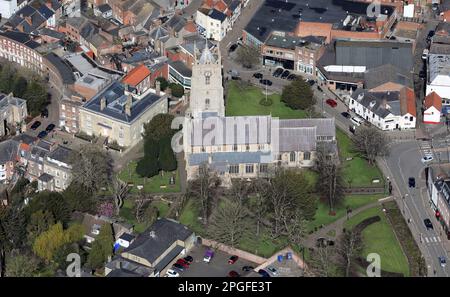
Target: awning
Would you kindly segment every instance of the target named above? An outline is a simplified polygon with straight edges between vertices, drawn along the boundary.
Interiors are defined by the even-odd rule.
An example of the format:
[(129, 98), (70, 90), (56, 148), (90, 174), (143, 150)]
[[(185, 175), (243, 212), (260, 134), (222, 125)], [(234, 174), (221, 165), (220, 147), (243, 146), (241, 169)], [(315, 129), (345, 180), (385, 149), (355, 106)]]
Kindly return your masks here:
[(175, 258), (180, 254), (183, 249), (184, 251), (184, 247), (178, 245), (173, 249), (154, 267), (155, 271), (155, 274), (161, 271)]

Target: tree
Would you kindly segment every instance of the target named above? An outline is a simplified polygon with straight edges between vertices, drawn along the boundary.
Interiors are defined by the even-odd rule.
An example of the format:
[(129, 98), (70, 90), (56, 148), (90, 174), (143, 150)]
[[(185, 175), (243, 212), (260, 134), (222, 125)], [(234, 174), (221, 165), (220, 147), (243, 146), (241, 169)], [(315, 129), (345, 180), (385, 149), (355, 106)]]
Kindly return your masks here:
[(43, 259), (48, 263), (53, 257), (56, 250), (66, 243), (66, 236), (65, 238), (63, 227), (61, 223), (57, 223), (49, 228), (49, 229), (38, 236), (35, 241), (33, 245), (33, 250), (36, 255)]
[(12, 89), (14, 78), (14, 71), (9, 63), (5, 63), (2, 68), (0, 74), (0, 92), (8, 94), (9, 93), (14, 89)]
[(201, 207), (203, 224), (206, 226), (208, 222), (208, 218), (210, 213), (210, 205), (212, 200), (216, 195), (218, 191), (218, 187), (220, 186), (220, 180), (215, 173), (211, 171), (207, 164), (202, 164), (199, 168), (198, 177), (195, 179), (189, 182), (186, 194), (188, 198), (194, 198), (199, 202)]
[(352, 138), (353, 142), (354, 149), (359, 152), (362, 156), (368, 160), (369, 164), (374, 165), (377, 157), (386, 155), (389, 153), (388, 144), (388, 140), (381, 130), (373, 126), (368, 127), (363, 125), (357, 128)]
[(29, 242), (31, 246), (35, 241), (36, 237), (38, 236), (49, 229), (49, 227), (55, 224), (55, 220), (51, 212), (50, 212), (46, 210), (39, 210), (31, 214), (29, 224), (28, 222), (27, 228), (28, 238), (28, 242)]
[(171, 93), (174, 97), (179, 98), (181, 98), (184, 94), (184, 87), (179, 84), (175, 83), (171, 83), (169, 86), (170, 90), (171, 88)]
[(143, 177), (151, 177), (157, 175), (160, 167), (158, 158), (159, 156), (159, 144), (152, 138), (146, 138), (144, 145), (144, 157), (138, 161), (136, 168), (136, 173)]
[(10, 248), (20, 248), (24, 245), (26, 237), (26, 219), (25, 214), (22, 207), (13, 205), (10, 208), (9, 206), (1, 216), (0, 214), (0, 223), (5, 234), (6, 239)]
[(20, 76), (16, 76), (14, 80), (12, 89), (14, 96), (21, 98), (23, 97), (27, 89), (27, 85), (28, 83), (26, 79), (24, 77)]
[(123, 206), (124, 200), (127, 196), (130, 190), (130, 187), (124, 182), (114, 177), (113, 182), (113, 197), (115, 205), (116, 215), (119, 215), (120, 210)]
[(253, 182), (254, 192), (256, 193), (253, 199), (249, 200), (249, 209), (251, 209), (255, 217), (256, 221), (256, 236), (260, 236), (260, 226), (262, 222), (269, 210), (268, 203), (267, 195), (263, 195), (268, 191), (269, 184), (265, 180), (261, 179), (258, 179)]
[(55, 251), (52, 261), (56, 263), (59, 269), (65, 270), (70, 262), (67, 262), (67, 256), (72, 253), (76, 253), (76, 254), (80, 255), (81, 260), (81, 264), (83, 264), (86, 260), (86, 254), (80, 247), (77, 243), (70, 242), (63, 245)]
[(222, 200), (219, 206), (213, 214), (211, 221), (208, 227), (208, 232), (211, 237), (219, 242), (227, 244), (234, 247), (242, 237), (247, 227), (247, 223), (245, 220), (247, 212), (244, 206), (239, 201)]
[(28, 112), (33, 116), (38, 116), (41, 112), (48, 104), (48, 94), (46, 88), (43, 83), (42, 83), (34, 79), (28, 83), (26, 91), (23, 95), (23, 99), (27, 100), (27, 104)]
[(96, 238), (92, 245), (92, 248), (88, 256), (87, 265), (93, 269), (102, 268), (108, 257), (112, 255), (114, 240), (112, 228), (110, 224), (104, 224), (101, 228), (99, 234)]
[(79, 151), (73, 151), (71, 158), (73, 180), (76, 180), (78, 184), (82, 186), (87, 193), (95, 193), (102, 187), (108, 187), (111, 181), (111, 172), (113, 172), (113, 162), (111, 156), (105, 151), (93, 144), (83, 146)]
[(327, 245), (327, 246), (315, 249), (311, 254), (310, 267), (314, 275), (320, 277), (331, 277), (336, 276), (336, 265), (335, 261), (336, 249), (332, 246)]
[(6, 271), (6, 277), (31, 277), (37, 270), (39, 266), (38, 260), (31, 255), (24, 254), (17, 251), (13, 251), (7, 260), (8, 264)]
[(354, 267), (356, 258), (359, 256), (363, 248), (363, 242), (360, 233), (355, 231), (347, 231), (342, 234), (340, 239), (338, 251), (339, 261), (344, 272), (346, 277), (349, 277), (352, 269)]
[(167, 137), (164, 137), (159, 143), (159, 163), (161, 170), (168, 172), (173, 171), (177, 169), (177, 160), (171, 146), (171, 138)]
[(159, 114), (153, 117), (151, 121), (145, 124), (144, 125), (144, 132), (143, 137), (146, 139), (151, 139), (157, 142), (162, 139), (167, 137), (171, 137), (177, 132), (171, 128), (171, 124), (174, 118), (174, 116), (170, 114)]
[(161, 91), (165, 91), (169, 85), (169, 82), (163, 77), (159, 77), (155, 80), (160, 82), (160, 87)]
[(144, 220), (147, 209), (148, 208), (149, 208), (153, 200), (153, 196), (147, 195), (143, 192), (141, 192), (141, 194), (134, 201), (134, 205), (133, 209), (135, 217), (137, 221), (137, 222), (142, 223)]
[(245, 45), (241, 45), (238, 49), (237, 51), (236, 62), (240, 64), (244, 67), (247, 68), (251, 68), (260, 63), (260, 53), (258, 49), (254, 47)]
[(345, 195), (344, 191), (345, 187), (344, 182), (342, 178), (342, 170), (338, 163), (339, 163), (338, 156), (330, 155), (324, 145), (319, 144), (317, 148), (317, 156), (315, 166), (315, 168), (319, 174), (318, 181), (316, 185), (317, 190), (322, 196), (328, 200), (329, 204), (330, 212), (334, 212), (335, 206), (340, 203), (343, 199)]
[(42, 191), (37, 194), (30, 202), (26, 208), (26, 212), (30, 215), (40, 210), (45, 210), (49, 211), (52, 215), (56, 222), (61, 222), (65, 226), (69, 222), (70, 218), (70, 210), (68, 205), (64, 198), (60, 193), (56, 192)]
[(68, 206), (71, 211), (90, 212), (95, 210), (97, 203), (95, 200), (93, 195), (84, 187), (75, 180), (62, 192), (62, 194)]
[(302, 244), (303, 240), (307, 233), (307, 222), (304, 218), (300, 210), (297, 210), (293, 216), (285, 221), (285, 227), (287, 231), (287, 234), (290, 245), (298, 250), (302, 248)]
[(301, 78), (297, 78), (297, 79), (293, 81), (288, 85), (283, 88), (281, 99), (286, 105), (293, 109), (298, 110), (296, 109), (306, 110), (312, 107), (316, 102), (315, 98), (310, 85)]

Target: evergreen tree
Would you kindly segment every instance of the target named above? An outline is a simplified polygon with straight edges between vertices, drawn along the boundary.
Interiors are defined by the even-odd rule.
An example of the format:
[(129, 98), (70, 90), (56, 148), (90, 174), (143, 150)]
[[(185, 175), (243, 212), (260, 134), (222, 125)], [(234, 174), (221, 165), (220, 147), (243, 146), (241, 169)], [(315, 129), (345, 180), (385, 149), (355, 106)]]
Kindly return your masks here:
[(160, 168), (158, 159), (159, 151), (159, 147), (157, 142), (152, 139), (146, 139), (144, 145), (144, 158), (138, 161), (136, 171), (140, 176), (145, 177), (150, 177), (154, 176), (158, 174)]
[(168, 171), (173, 171), (177, 169), (177, 161), (174, 153), (171, 146), (171, 139), (166, 137), (159, 142), (159, 162), (161, 169), (161, 170)]
[(24, 77), (20, 76), (16, 76), (14, 80), (12, 90), (15, 97), (17, 97), (22, 98), (24, 95), (27, 89), (27, 85), (28, 83), (26, 79)]
[(111, 225), (105, 224), (101, 227), (99, 235), (96, 238), (92, 245), (92, 248), (89, 254), (87, 262), (88, 266), (94, 269), (98, 268), (103, 267), (105, 262), (107, 261), (108, 257), (112, 255), (114, 240), (112, 229)]
[(301, 78), (298, 78), (283, 88), (281, 99), (285, 104), (291, 108), (296, 110), (298, 109), (305, 110), (313, 106), (316, 102), (310, 85)]

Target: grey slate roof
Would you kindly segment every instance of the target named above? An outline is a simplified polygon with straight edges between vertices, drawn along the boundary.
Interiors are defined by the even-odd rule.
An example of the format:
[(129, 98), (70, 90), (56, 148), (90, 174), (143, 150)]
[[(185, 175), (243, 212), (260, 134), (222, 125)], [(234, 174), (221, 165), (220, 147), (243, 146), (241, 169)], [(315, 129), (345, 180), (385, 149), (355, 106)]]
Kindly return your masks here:
[(369, 70), (364, 73), (365, 82), (364, 85), (366, 89), (370, 89), (375, 88), (383, 84), (390, 82), (397, 83), (408, 87), (412, 87), (413, 85), (412, 77), (412, 73), (408, 71), (398, 68), (390, 64), (386, 64)]
[(280, 128), (297, 128), (314, 127), (318, 128), (316, 132), (317, 136), (331, 136), (334, 138), (336, 134), (335, 122), (335, 118), (318, 118), (316, 119), (300, 119), (284, 120), (280, 120)]
[(184, 242), (187, 238), (193, 234), (193, 232), (183, 225), (175, 221), (163, 218), (164, 219), (159, 219), (151, 226), (138, 236), (134, 242), (129, 247), (124, 250), (124, 252), (143, 258), (152, 263), (159, 257), (174, 243), (179, 240)]
[(271, 153), (253, 152), (219, 152), (210, 154), (208, 153), (203, 153), (193, 154), (189, 155), (189, 166), (195, 166), (200, 165), (208, 161), (208, 157), (212, 157), (211, 164), (220, 164), (227, 165), (232, 164), (255, 163), (268, 163), (272, 160)]
[(69, 164), (72, 150), (68, 148), (62, 146), (58, 146), (57, 148), (48, 155), (48, 158), (54, 160), (68, 164)]
[(1, 142), (0, 143), (0, 165), (2, 165), (6, 163), (6, 162), (13, 161), (16, 157), (17, 156), (19, 143), (16, 141), (11, 139)]
[[(125, 112), (125, 106), (127, 98), (125, 94), (125, 87), (122, 83), (114, 82), (107, 87), (95, 96), (82, 107), (85, 109), (123, 122), (130, 123), (135, 120), (154, 104), (160, 100), (167, 100), (167, 97), (162, 97), (150, 92), (145, 97), (138, 100), (134, 98), (131, 109), (131, 116), (128, 116)], [(106, 108), (101, 111), (101, 99), (106, 97)]]
[(171, 61), (170, 60), (169, 65), (182, 75), (182, 76), (190, 78), (192, 75), (192, 70), (185, 65), (182, 61), (176, 60), (178, 61)]
[(281, 128), (279, 131), (279, 152), (288, 152), (297, 151), (308, 152), (312, 151), (316, 149), (317, 138), (316, 133), (317, 130), (314, 126), (309, 128), (304, 128), (300, 129), (292, 128)]
[(45, 173), (43, 173), (38, 179), (43, 182), (51, 182), (49, 181), (53, 180), (54, 177), (52, 175)]
[(40, 44), (36, 42), (31, 38), (29, 34), (20, 32), (12, 31), (7, 31), (3, 32), (0, 32), (0, 35), (4, 36), (10, 39), (23, 44), (28, 47), (32, 49), (34, 49), (40, 46)]
[[(400, 92), (369, 92), (363, 89), (358, 89), (352, 94), (352, 98), (377, 115), (382, 118), (384, 118), (390, 114), (397, 115), (401, 115), (400, 106)], [(383, 104), (384, 100), (392, 109), (387, 109)], [(363, 99), (357, 99), (361, 97)]]
[(46, 59), (56, 68), (63, 80), (64, 84), (72, 84), (75, 82), (75, 78), (72, 70), (60, 57), (53, 53), (48, 54), (43, 57)]

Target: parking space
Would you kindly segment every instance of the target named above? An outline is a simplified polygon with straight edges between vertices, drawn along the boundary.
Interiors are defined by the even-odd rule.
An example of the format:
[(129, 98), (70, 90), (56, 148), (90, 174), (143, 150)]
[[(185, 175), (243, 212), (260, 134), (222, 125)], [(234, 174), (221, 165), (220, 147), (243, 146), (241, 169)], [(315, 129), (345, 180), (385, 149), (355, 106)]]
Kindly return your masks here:
[(205, 246), (195, 246), (188, 254), (194, 259), (189, 268), (185, 269), (183, 272), (179, 272), (181, 277), (224, 277), (228, 276), (229, 272), (234, 270), (241, 275), (239, 276), (245, 276), (250, 273), (242, 270), (243, 267), (246, 266), (257, 267), (258, 265), (240, 258), (233, 264), (228, 264), (228, 261), (231, 255), (220, 251), (215, 251), (214, 256), (210, 262), (211, 263), (207, 263), (203, 262), (203, 257), (208, 248)]

